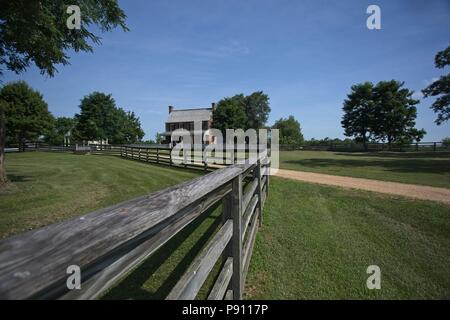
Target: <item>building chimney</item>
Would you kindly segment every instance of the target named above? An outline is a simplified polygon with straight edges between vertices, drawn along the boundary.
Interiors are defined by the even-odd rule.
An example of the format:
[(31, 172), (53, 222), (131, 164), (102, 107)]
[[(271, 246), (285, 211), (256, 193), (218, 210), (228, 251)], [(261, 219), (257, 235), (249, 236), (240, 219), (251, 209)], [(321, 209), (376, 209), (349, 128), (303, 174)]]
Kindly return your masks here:
[(211, 104), (212, 111), (214, 112), (215, 110), (216, 105), (213, 101)]
[(169, 115), (174, 109), (174, 107), (170, 105), (169, 107), (168, 105)]

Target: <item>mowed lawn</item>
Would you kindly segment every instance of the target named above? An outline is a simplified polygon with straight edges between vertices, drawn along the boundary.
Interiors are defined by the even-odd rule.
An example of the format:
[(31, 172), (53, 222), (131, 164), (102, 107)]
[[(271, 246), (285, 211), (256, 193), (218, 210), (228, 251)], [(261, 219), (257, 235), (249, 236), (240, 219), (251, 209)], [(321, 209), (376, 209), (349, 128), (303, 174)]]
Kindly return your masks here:
[(344, 176), (373, 179), (448, 188), (450, 188), (450, 152), (411, 152), (407, 153), (395, 152), (361, 153), (314, 151), (282, 151), (280, 154), (280, 168), (285, 169), (313, 172)]
[[(273, 177), (269, 194), (264, 211), (263, 227), (259, 230), (247, 280), (246, 298), (251, 299), (403, 299), (450, 298), (450, 206), (426, 201), (414, 201), (399, 197), (390, 197), (375, 193), (356, 191), (316, 185)], [(381, 290), (368, 290), (365, 284), (369, 275), (365, 272), (370, 264), (381, 267)]]
[(152, 165), (105, 155), (76, 155), (68, 153), (29, 152), (25, 153), (12, 153), (6, 154), (6, 165), (8, 178), (13, 184), (4, 192), (0, 193), (0, 239), (27, 230), (36, 228), (75, 216), (80, 215), (142, 195), (168, 187), (193, 178), (199, 174), (192, 171), (178, 170), (167, 167)]

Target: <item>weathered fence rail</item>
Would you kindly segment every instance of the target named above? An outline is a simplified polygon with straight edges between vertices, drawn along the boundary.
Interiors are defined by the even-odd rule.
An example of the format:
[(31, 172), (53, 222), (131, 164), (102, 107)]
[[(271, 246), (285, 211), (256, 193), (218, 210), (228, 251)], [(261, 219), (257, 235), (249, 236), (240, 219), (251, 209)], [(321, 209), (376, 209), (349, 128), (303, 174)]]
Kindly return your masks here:
[[(198, 150), (192, 148), (189, 152), (189, 156), (183, 156), (181, 151), (180, 155), (173, 155), (175, 154), (170, 147), (160, 146), (146, 146), (126, 145), (122, 147), (120, 155), (125, 158), (152, 163), (189, 168), (203, 169), (204, 171), (213, 170), (223, 167), (223, 166), (238, 162), (238, 157), (242, 157), (239, 159), (249, 159), (249, 150), (241, 150), (236, 147), (231, 150), (221, 150), (221, 156), (219, 157), (213, 151), (211, 156), (210, 152), (205, 153), (204, 146), (199, 146)], [(254, 155), (256, 156), (256, 152), (270, 156), (270, 149), (266, 148), (264, 151), (262, 145), (261, 148), (255, 151)]]
[[(262, 220), (262, 211), (268, 192), (270, 162), (266, 158), (251, 164), (229, 166), (179, 185), (82, 216), (34, 230), (0, 241), (0, 299), (96, 299), (120, 279), (193, 221), (206, 210), (222, 208), (222, 223), (220, 229), (188, 268), (166, 299), (194, 299), (217, 261), (223, 261), (220, 273), (208, 295), (208, 299), (241, 299), (258, 225)], [(67, 268), (73, 264), (81, 268), (81, 289), (69, 290), (66, 284), (68, 276)]]

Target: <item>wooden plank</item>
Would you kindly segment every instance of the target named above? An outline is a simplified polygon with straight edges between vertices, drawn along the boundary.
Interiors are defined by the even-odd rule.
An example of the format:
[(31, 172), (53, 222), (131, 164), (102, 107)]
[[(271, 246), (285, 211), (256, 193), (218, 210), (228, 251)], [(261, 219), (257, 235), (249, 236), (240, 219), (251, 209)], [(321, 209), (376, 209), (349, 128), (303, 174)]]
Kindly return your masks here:
[[(222, 224), (223, 224), (230, 219), (232, 219), (232, 203), (231, 192), (226, 195), (226, 196), (222, 198)], [(232, 257), (232, 241), (230, 241), (227, 246), (224, 250), (222, 254), (222, 260), (225, 261), (230, 257)], [(231, 289), (231, 282), (229, 282), (227, 289)]]
[(159, 224), (175, 215), (186, 207), (199, 200), (233, 179), (247, 168), (243, 166), (234, 166), (217, 170), (211, 173), (167, 189), (118, 204), (114, 206), (96, 211), (92, 213), (21, 234), (0, 242), (0, 299), (20, 299), (37, 296), (45, 293), (49, 286), (54, 285), (65, 290), (66, 270), (69, 265), (79, 265), (82, 270), (119, 251), (131, 241), (143, 241), (139, 237), (150, 231)]
[(213, 238), (197, 257), (166, 298), (168, 300), (176, 300), (180, 299), (185, 300), (190, 300), (194, 299), (206, 279), (231, 238), (233, 231), (233, 224), (232, 220), (228, 220), (216, 234)]
[(225, 295), (224, 300), (233, 300), (233, 296), (234, 296), (233, 292), (230, 288), (229, 291), (228, 289)]
[(232, 183), (231, 200), (231, 210), (233, 222), (232, 252), (233, 260), (233, 274), (231, 282), (231, 288), (233, 292), (233, 299), (239, 300), (242, 299), (242, 284), (241, 280), (242, 270), (242, 204), (242, 174), (233, 179)]
[(268, 195), (267, 188), (268, 187), (267, 184), (263, 187), (262, 198), (262, 207), (264, 207), (265, 201)]
[(258, 225), (258, 216), (256, 213), (252, 221), (250, 232), (244, 247), (243, 267), (242, 272), (242, 280), (241, 278), (243, 290), (244, 290), (246, 277), (251, 258), (257, 231)]
[(252, 235), (256, 232), (256, 230), (255, 223), (258, 218), (258, 215), (256, 214), (255, 213), (252, 217), (250, 224), (249, 234), (245, 241), (244, 243), (243, 241), (243, 265), (244, 265), (250, 254), (251, 256), (251, 251), (249, 251), (251, 240)]
[(208, 300), (221, 300), (223, 299), (225, 295), (232, 276), (233, 270), (233, 259), (232, 257), (228, 257), (228, 258), (225, 262), (223, 267), (210, 293), (208, 296)]
[(244, 214), (243, 221), (242, 239), (244, 240), (246, 231), (247, 231), (248, 226), (253, 215), (254, 211), (257, 206), (258, 202), (258, 196), (259, 195), (255, 194), (252, 199)]
[(243, 210), (246, 210), (247, 207), (250, 202), (250, 201), (255, 193), (256, 190), (258, 186), (258, 181), (257, 179), (253, 179), (249, 186), (245, 189), (247, 189), (243, 198), (243, 202), (242, 206)]

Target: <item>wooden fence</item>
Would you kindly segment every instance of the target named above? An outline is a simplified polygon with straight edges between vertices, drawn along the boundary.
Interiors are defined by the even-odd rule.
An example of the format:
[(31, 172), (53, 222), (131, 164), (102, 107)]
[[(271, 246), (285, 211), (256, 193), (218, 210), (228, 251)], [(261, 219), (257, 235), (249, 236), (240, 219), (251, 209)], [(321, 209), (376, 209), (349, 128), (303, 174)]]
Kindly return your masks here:
[[(266, 158), (253, 164), (235, 165), (220, 169), (195, 179), (169, 188), (82, 216), (34, 230), (0, 241), (0, 299), (92, 299), (100, 297), (110, 287), (203, 213), (221, 207), (222, 211), (222, 223), (220, 228), (174, 286), (167, 299), (194, 299), (215, 264), (222, 260), (221, 270), (209, 294), (207, 299), (241, 299), (258, 226), (262, 221), (263, 206), (268, 194), (270, 162)], [(81, 289), (69, 290), (66, 283), (68, 278), (67, 268), (73, 264), (81, 268)], [(161, 154), (159, 160), (164, 160)]]
[(390, 146), (386, 143), (367, 143), (367, 150), (365, 150), (364, 145), (359, 143), (339, 143), (317, 144), (308, 144), (298, 145), (294, 144), (286, 145), (280, 145), (279, 148), (282, 151), (307, 150), (310, 151), (323, 151), (358, 152), (362, 152), (367, 151), (371, 152), (388, 151), (402, 152), (425, 151), (450, 151), (450, 146), (442, 142), (418, 142), (420, 143), (402, 144), (394, 143)]

